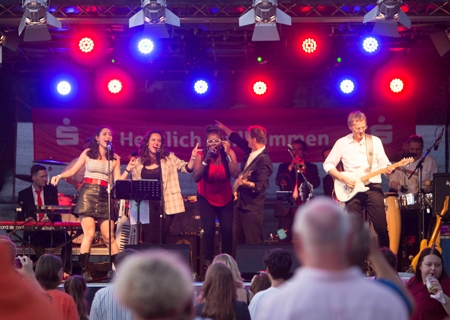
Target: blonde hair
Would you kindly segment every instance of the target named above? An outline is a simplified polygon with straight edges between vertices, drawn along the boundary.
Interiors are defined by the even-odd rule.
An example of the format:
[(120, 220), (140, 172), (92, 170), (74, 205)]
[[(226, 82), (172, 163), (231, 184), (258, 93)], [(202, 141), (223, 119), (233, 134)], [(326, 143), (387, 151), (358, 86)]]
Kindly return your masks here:
[(243, 278), (242, 278), (237, 264), (233, 257), (228, 254), (218, 254), (214, 259), (212, 263), (213, 264), (218, 263), (222, 263), (228, 266), (232, 272), (233, 278), (237, 288), (245, 288), (245, 286), (243, 282)]

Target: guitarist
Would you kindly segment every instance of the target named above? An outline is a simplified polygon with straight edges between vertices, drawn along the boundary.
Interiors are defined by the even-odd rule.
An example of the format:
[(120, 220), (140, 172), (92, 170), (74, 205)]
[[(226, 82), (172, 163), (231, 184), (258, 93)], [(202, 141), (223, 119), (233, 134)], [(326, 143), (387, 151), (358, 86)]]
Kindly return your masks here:
[[(360, 111), (352, 111), (348, 117), (348, 126), (351, 133), (337, 140), (323, 165), (325, 171), (333, 177), (343, 182), (349, 190), (353, 189), (356, 184), (356, 180), (342, 174), (335, 168), (341, 160), (344, 167), (344, 171), (349, 172), (359, 172), (364, 171), (363, 174), (376, 171), (387, 166), (387, 173), (390, 174), (393, 170), (386, 155), (381, 141), (378, 137), (372, 136), (366, 136), (367, 122), (365, 114)], [(381, 185), (381, 175), (375, 175), (364, 184), (370, 189), (368, 191), (356, 193), (346, 204), (347, 211), (357, 213), (363, 216), (364, 209), (367, 216), (371, 221), (379, 239), (380, 247), (389, 247), (389, 237), (387, 229), (387, 225), (383, 191)]]
[(265, 196), (265, 192), (269, 185), (269, 178), (273, 172), (272, 162), (265, 148), (267, 133), (266, 129), (260, 126), (251, 126), (247, 128), (248, 134), (246, 140), (219, 121), (216, 121), (218, 127), (222, 130), (229, 136), (229, 140), (234, 143), (245, 152), (241, 165), (241, 174), (238, 178), (238, 197), (233, 224), (233, 231), (236, 244), (259, 244), (263, 243), (263, 219)]

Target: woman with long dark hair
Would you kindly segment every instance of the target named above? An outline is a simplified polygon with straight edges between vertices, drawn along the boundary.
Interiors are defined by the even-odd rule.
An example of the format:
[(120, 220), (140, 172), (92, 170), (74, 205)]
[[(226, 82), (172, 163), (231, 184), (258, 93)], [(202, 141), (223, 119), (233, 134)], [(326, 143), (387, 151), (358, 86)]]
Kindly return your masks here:
[(241, 301), (237, 301), (237, 297), (235, 287), (235, 283), (230, 269), (224, 263), (214, 263), (207, 270), (205, 280), (202, 288), (201, 297), (203, 302), (195, 306), (196, 315), (206, 318), (210, 318), (216, 320), (249, 320), (250, 316), (247, 305)]
[[(185, 211), (185, 209), (178, 177), (178, 171), (185, 173), (189, 173), (193, 170), (198, 144), (192, 151), (189, 163), (180, 159), (167, 149), (164, 137), (160, 131), (153, 130), (146, 133), (141, 142), (139, 150), (139, 157), (136, 159), (132, 158), (127, 166), (132, 172), (132, 180), (145, 179), (161, 179), (164, 215), (162, 231), (162, 242), (165, 243), (175, 214), (177, 214)], [(160, 218), (159, 214), (161, 209), (159, 200), (149, 200), (149, 212), (150, 224), (143, 224), (143, 234), (146, 243), (160, 243)]]
[[(116, 219), (116, 213), (111, 204), (111, 213), (108, 212), (108, 188), (111, 175), (114, 181), (125, 178), (129, 172), (128, 168), (121, 176), (120, 167), (120, 157), (113, 152), (112, 143), (113, 136), (112, 129), (106, 126), (102, 126), (97, 128), (88, 148), (83, 151), (77, 161), (72, 168), (52, 178), (51, 183), (56, 186), (60, 179), (65, 179), (72, 176), (81, 168), (85, 165), (85, 173), (83, 183), (78, 194), (78, 198), (74, 213), (80, 217), (82, 227), (84, 236), (80, 248), (80, 262), (83, 276), (87, 281), (92, 280), (88, 267), (89, 258), (91, 246), (95, 235), (95, 222), (97, 219), (102, 236), (107, 246), (111, 245), (112, 262), (119, 251), (114, 234), (114, 222)], [(108, 237), (111, 232), (111, 239)]]
[(446, 318), (450, 315), (450, 279), (447, 274), (443, 265), (443, 260), (440, 252), (433, 248), (426, 248), (421, 251), (414, 276), (408, 281), (407, 286), (414, 298), (416, 305), (416, 311), (411, 318), (413, 320), (440, 320)]
[(203, 248), (205, 265), (209, 266), (213, 260), (215, 231), (215, 220), (217, 215), (219, 222), (222, 244), (222, 253), (232, 254), (232, 234), (234, 203), (233, 200), (233, 193), (230, 178), (237, 178), (239, 174), (239, 169), (234, 151), (230, 148), (230, 144), (220, 134), (218, 127), (211, 125), (206, 128), (205, 146), (204, 152), (199, 151), (196, 158), (194, 166), (194, 181), (198, 183), (198, 190), (197, 202), (198, 208), (202, 221), (204, 231), (203, 240)]
[(76, 305), (80, 320), (89, 320), (88, 303), (86, 297), (86, 293), (87, 287), (85, 279), (82, 276), (75, 275), (68, 278), (64, 283), (64, 291), (71, 296), (74, 300)]

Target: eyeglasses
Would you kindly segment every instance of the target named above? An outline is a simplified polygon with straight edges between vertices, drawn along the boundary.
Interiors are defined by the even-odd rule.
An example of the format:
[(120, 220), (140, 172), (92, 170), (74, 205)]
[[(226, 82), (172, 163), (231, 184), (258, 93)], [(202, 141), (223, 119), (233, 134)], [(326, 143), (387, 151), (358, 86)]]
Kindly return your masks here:
[(221, 141), (221, 139), (209, 139), (208, 138), (207, 143), (220, 143)]
[(353, 127), (354, 130), (359, 132), (360, 131), (365, 131), (367, 128), (367, 126), (362, 126), (364, 127)]

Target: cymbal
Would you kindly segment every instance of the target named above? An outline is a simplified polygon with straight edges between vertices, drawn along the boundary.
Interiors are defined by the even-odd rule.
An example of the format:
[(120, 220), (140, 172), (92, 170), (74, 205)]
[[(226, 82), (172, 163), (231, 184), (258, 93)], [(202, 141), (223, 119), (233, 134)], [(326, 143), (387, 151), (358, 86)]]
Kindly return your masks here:
[(20, 180), (28, 182), (32, 182), (32, 180), (31, 175), (21, 174), (16, 174), (15, 177)]
[(46, 160), (37, 160), (33, 162), (35, 163), (51, 165), (66, 165), (66, 163), (50, 159)]

